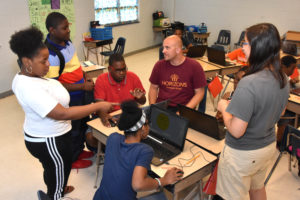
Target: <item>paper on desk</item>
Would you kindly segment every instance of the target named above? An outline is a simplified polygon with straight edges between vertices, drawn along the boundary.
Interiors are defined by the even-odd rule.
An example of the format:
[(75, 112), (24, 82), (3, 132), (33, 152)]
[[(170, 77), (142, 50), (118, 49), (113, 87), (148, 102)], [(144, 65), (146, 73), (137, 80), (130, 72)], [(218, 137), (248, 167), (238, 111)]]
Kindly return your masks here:
[(90, 65), (92, 66), (88, 66), (82, 67), (82, 70), (86, 72), (97, 70), (106, 69), (106, 67), (105, 66), (95, 65)]
[(84, 67), (95, 65), (92, 61), (84, 61), (83, 64)]

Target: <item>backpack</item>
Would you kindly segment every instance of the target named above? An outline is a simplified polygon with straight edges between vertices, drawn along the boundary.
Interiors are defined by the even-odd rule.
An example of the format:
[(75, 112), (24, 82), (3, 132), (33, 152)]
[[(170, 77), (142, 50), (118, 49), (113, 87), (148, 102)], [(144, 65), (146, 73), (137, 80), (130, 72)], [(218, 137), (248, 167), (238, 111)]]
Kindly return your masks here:
[(45, 42), (44, 42), (48, 49), (54, 52), (55, 52), (58, 57), (60, 61), (60, 65), (59, 74), (58, 78), (61, 75), (64, 69), (65, 65), (65, 61), (64, 57), (60, 51), (60, 50), (56, 48), (56, 47), (49, 43), (47, 39), (46, 38)]
[(153, 20), (156, 20), (160, 18), (164, 18), (164, 15), (163, 11), (157, 11), (154, 13), (153, 13), (152, 17), (153, 15)]

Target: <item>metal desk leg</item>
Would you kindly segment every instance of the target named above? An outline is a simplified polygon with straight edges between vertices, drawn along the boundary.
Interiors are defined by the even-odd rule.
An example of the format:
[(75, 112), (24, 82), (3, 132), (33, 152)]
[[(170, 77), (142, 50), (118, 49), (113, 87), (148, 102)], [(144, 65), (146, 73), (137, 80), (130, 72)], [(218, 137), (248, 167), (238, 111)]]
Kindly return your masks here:
[(203, 200), (204, 198), (202, 190), (203, 186), (203, 183), (201, 179), (199, 182), (197, 182), (195, 186), (190, 192), (184, 199), (185, 200), (190, 200), (194, 199), (195, 196), (198, 196), (198, 199)]
[(86, 60), (89, 60), (89, 55), (90, 47), (87, 47), (87, 53)]
[[(101, 54), (101, 65), (104, 66), (105, 62), (105, 56)], [(101, 52), (103, 52), (103, 45), (101, 48)]]
[(270, 172), (269, 173), (269, 174), (264, 183), (264, 186), (266, 186), (270, 178), (278, 164), (282, 156), (283, 152), (280, 152), (280, 153), (277, 159)]
[(203, 189), (203, 182), (201, 179), (199, 182), (199, 190), (200, 200), (204, 200), (204, 197), (202, 189)]
[(98, 141), (97, 151), (96, 158), (96, 175), (94, 188), (97, 188), (97, 182), (99, 174), (99, 170), (101, 162), (100, 164), (100, 157), (105, 155), (101, 152), (101, 146), (102, 146), (100, 141)]

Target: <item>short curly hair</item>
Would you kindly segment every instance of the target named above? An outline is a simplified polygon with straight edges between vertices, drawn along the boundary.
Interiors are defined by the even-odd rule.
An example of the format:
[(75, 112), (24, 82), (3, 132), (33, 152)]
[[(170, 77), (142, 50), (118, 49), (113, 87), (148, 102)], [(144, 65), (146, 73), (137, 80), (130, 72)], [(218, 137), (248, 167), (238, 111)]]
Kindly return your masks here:
[(38, 29), (34, 27), (30, 27), (26, 29), (24, 29), (13, 34), (9, 42), (11, 50), (20, 58), (18, 59), (25, 57), (29, 58), (33, 58), (38, 53), (40, 49), (46, 48), (45, 44), (43, 42), (43, 33)]
[(49, 14), (46, 19), (46, 27), (49, 32), (50, 27), (57, 28), (58, 25), (63, 21), (67, 19), (66, 16), (58, 12), (53, 12)]

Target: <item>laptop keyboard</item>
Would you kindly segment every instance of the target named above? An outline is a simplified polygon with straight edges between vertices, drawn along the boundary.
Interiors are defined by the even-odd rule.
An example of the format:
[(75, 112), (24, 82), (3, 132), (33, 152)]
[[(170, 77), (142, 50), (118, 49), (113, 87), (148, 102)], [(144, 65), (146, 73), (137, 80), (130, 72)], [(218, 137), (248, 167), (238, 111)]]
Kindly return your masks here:
[(147, 144), (153, 148), (154, 152), (154, 156), (156, 157), (163, 158), (167, 158), (172, 155), (174, 155), (172, 154), (174, 153), (169, 150), (163, 147), (163, 146), (156, 142), (151, 139), (147, 138), (141, 141), (146, 144)]

